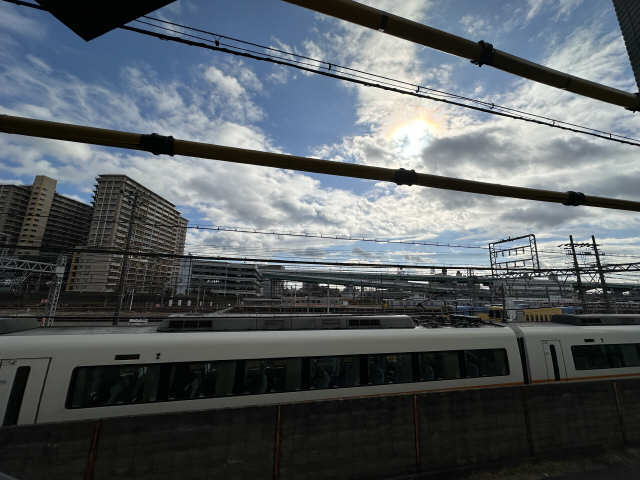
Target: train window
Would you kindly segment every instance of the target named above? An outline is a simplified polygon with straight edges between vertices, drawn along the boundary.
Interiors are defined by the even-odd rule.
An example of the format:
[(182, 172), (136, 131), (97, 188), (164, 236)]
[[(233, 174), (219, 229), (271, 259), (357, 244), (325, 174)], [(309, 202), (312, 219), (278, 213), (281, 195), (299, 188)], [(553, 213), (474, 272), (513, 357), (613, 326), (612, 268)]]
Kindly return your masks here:
[(360, 385), (360, 362), (358, 357), (354, 356), (343, 356), (339, 357), (314, 357), (310, 359), (309, 389), (320, 389), (346, 387), (351, 387)]
[(477, 350), (469, 350), (465, 351), (466, 378), (494, 376), (504, 376), (509, 374), (509, 369), (507, 357), (505, 349), (481, 349)]
[(623, 358), (624, 366), (629, 367), (635, 367), (640, 366), (640, 344), (620, 344), (619, 347)]
[(640, 366), (640, 344), (609, 344), (605, 345), (580, 345), (571, 347), (576, 370), (604, 369), (615, 368), (636, 367)]
[(132, 365), (118, 365), (116, 366), (81, 367), (74, 369), (69, 398), (67, 404), (67, 408), (80, 408), (151, 402), (156, 401), (160, 366)]
[(289, 358), (287, 359), (269, 359), (245, 360), (245, 369), (241, 384), (237, 386), (237, 392), (241, 394), (258, 394), (283, 392), (300, 390), (301, 384), (302, 358)]
[(419, 377), (421, 381), (442, 380), (456, 379), (461, 378), (460, 360), (458, 352), (454, 351), (443, 351), (441, 352), (426, 352), (418, 354), (418, 361), (420, 374)]
[(408, 383), (413, 381), (411, 353), (402, 353), (400, 354), (390, 354), (368, 355), (368, 384), (372, 385), (376, 385), (398, 383)]
[(227, 396), (232, 394), (235, 375), (236, 361), (216, 361), (212, 362), (180, 363), (162, 366), (169, 370), (163, 374), (168, 375), (168, 383), (166, 400), (174, 401), (181, 400)]
[(575, 367), (578, 370), (603, 369), (610, 368), (604, 345), (581, 345), (577, 346), (571, 346)]

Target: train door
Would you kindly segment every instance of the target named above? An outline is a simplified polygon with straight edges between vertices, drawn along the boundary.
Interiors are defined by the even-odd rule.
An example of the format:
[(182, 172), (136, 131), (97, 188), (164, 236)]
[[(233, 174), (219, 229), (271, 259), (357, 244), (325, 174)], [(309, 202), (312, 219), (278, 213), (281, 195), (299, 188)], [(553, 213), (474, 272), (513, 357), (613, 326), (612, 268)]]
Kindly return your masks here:
[(560, 341), (558, 340), (543, 340), (542, 345), (544, 354), (547, 376), (547, 380), (553, 381), (557, 381), (566, 379), (566, 371), (565, 364)]
[(1, 425), (6, 426), (21, 424), (31, 424), (36, 422), (40, 400), (50, 360), (49, 358), (38, 358), (36, 359), (0, 359), (0, 419)]

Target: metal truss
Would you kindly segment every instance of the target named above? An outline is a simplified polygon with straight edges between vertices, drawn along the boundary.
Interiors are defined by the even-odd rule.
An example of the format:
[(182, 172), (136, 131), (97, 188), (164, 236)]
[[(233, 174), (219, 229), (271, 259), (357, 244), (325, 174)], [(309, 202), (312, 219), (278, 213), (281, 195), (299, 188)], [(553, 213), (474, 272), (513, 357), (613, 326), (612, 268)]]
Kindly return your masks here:
[(491, 275), (495, 278), (505, 278), (528, 277), (539, 274), (540, 270), (536, 239), (534, 234), (529, 234), (512, 238), (512, 237), (498, 241), (489, 243), (489, 252), (491, 268)]
[(43, 262), (38, 262), (11, 257), (2, 256), (0, 259), (0, 270), (10, 270), (27, 271), (33, 273), (39, 273), (54, 274), (56, 271), (56, 264), (52, 264)]

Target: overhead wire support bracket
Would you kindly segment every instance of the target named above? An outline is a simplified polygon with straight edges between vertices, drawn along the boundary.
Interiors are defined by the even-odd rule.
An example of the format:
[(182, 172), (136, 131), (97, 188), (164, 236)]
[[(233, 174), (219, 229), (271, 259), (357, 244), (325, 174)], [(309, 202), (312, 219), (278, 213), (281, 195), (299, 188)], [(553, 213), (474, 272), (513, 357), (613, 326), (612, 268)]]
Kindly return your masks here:
[(416, 182), (417, 178), (417, 173), (413, 170), (407, 170), (403, 168), (398, 168), (395, 173), (393, 181), (398, 185), (405, 185), (412, 186)]
[[(614, 198), (590, 196), (580, 193), (570, 193), (500, 184), (421, 173), (409, 170), (379, 167), (237, 148), (178, 139), (173, 139), (173, 154), (229, 162), (355, 178), (390, 182), (471, 193), (563, 204), (576, 204), (604, 208), (640, 212), (640, 202)], [(150, 151), (148, 136), (138, 133), (119, 131), (12, 116), (2, 114), (0, 118), (0, 132), (113, 147)], [(156, 149), (154, 144), (153, 149), (162, 153), (162, 147)]]
[(581, 192), (569, 191), (567, 193), (567, 200), (562, 204), (568, 206), (577, 206), (584, 205), (586, 198), (585, 194)]
[(471, 60), (471, 62), (479, 67), (486, 64), (492, 66), (493, 64), (493, 51), (494, 53), (493, 44), (480, 40), (478, 43), (481, 49), (480, 55), (474, 59)]
[(165, 154), (172, 156), (174, 155), (174, 137), (170, 136), (165, 136), (155, 133), (148, 135), (141, 135), (140, 142), (142, 149), (150, 152), (156, 155)]

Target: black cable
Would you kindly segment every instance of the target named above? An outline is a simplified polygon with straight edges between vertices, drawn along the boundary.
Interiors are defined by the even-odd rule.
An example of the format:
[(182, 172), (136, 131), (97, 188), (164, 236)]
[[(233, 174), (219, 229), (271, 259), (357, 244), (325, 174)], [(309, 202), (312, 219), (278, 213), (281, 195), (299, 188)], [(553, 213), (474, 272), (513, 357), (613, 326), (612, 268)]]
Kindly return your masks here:
[[(316, 59), (292, 52), (286, 51), (263, 45), (220, 34), (159, 19), (145, 15), (142, 17), (148, 19), (207, 34), (214, 37), (213, 43), (216, 38), (223, 38), (240, 43), (257, 47), (262, 49), (276, 52), (285, 55), (300, 58), (318, 63), (319, 68), (335, 69), (337, 68), (391, 81), (394, 82), (404, 84), (413, 88), (419, 88), (455, 98), (465, 99), (488, 105), (492, 104), (489, 102), (485, 102), (481, 100), (468, 98), (460, 95), (409, 82), (388, 77), (341, 65), (324, 60)], [(143, 23), (160, 28), (170, 29), (146, 22), (135, 20)], [(212, 42), (211, 40), (205, 39), (204, 40)], [(198, 38), (204, 39), (201, 37), (193, 37)], [(323, 64), (327, 65), (325, 68)]]
[[(310, 68), (262, 54), (249, 53), (249, 50), (240, 47), (228, 46), (237, 50), (193, 41), (134, 27), (124, 26), (118, 28), (154, 37), (164, 40), (177, 42), (221, 52), (295, 68), (312, 73), (358, 84), (457, 106), (481, 112), (536, 124), (543, 125), (562, 130), (591, 136), (618, 143), (640, 147), (640, 140), (634, 138), (608, 132), (523, 111), (472, 98), (441, 91), (399, 80), (390, 79), (395, 82), (415, 86), (417, 91), (411, 92), (382, 83), (377, 83), (335, 74)], [(198, 31), (220, 37), (274, 51), (281, 52), (287, 55), (307, 59), (332, 66), (336, 64), (322, 60), (319, 60), (241, 40), (207, 31), (145, 16), (144, 18), (160, 21), (194, 31)], [(419, 93), (420, 89), (436, 92), (440, 94), (487, 106), (488, 108), (474, 106), (455, 101)], [(3, 0), (10, 3), (47, 11), (47, 9), (35, 4), (18, 0)], [(154, 27), (172, 31), (185, 36), (195, 36), (156, 25)], [(385, 79), (390, 78), (364, 71), (368, 76)], [(341, 69), (363, 72), (361, 71), (347, 67), (337, 66)], [(213, 41), (204, 38), (208, 43)]]
[[(318, 63), (318, 68), (330, 68), (322, 66), (325, 64), (334, 69), (340, 69), (360, 73), (368, 76), (382, 79), (406, 85), (419, 90), (425, 90), (458, 99), (480, 104), (495, 109), (499, 109), (537, 118), (551, 122), (579, 128), (602, 134), (609, 137), (613, 136), (637, 142), (640, 142), (640, 140), (634, 138), (612, 133), (581, 125), (571, 123), (532, 113), (461, 95), (450, 92), (444, 91), (421, 85), (376, 74), (344, 66), (324, 60), (304, 56), (293, 52), (289, 52), (228, 36), (148, 16), (143, 17), (154, 21), (168, 24), (182, 28), (207, 34), (215, 37), (228, 39), (240, 43), (254, 46), (266, 50), (274, 51), (282, 54), (312, 61)], [(166, 30), (186, 36), (188, 36), (210, 42), (216, 42), (211, 40), (181, 32), (147, 22), (136, 20), (141, 23)], [(262, 53), (244, 49), (235, 46), (222, 44), (222, 45), (247, 51), (253, 53)], [(364, 77), (354, 76), (358, 78)]]
[[(110, 225), (122, 223), (127, 225), (130, 223), (150, 227), (180, 228), (196, 230), (254, 234), (278, 236), (284, 236), (308, 238), (314, 238), (328, 240), (357, 241), (391, 244), (402, 244), (441, 247), (454, 248), (477, 249), (487, 250), (489, 247), (469, 245), (461, 245), (448, 243), (392, 240), (373, 238), (368, 238), (361, 236), (350, 236), (330, 234), (295, 233), (291, 232), (266, 231), (254, 229), (247, 227), (224, 226), (212, 225), (200, 225), (184, 226), (179, 224), (161, 223), (146, 223), (134, 221), (132, 222), (117, 222), (114, 220), (108, 221), (95, 221), (98, 225)], [(47, 218), (51, 215), (25, 215), (25, 217), (34, 218)], [(12, 212), (0, 212), (0, 215), (10, 215)]]
[[(398, 88), (380, 84), (323, 71), (313, 69), (286, 61), (244, 52), (237, 51), (224, 47), (220, 47), (134, 27), (124, 26), (118, 28), (169, 41), (180, 43), (253, 59), (290, 67), (316, 74), (371, 87), (444, 103), (498, 116), (556, 128), (561, 130), (574, 132), (623, 144), (640, 147), (640, 139), (625, 140), (626, 137), (612, 133), (604, 134), (594, 133), (598, 131), (589, 127), (576, 126), (579, 128), (567, 127), (572, 124), (556, 120), (548, 121), (533, 119), (507, 113), (493, 109), (480, 107), (416, 92), (411, 92)], [(582, 128), (588, 130), (578, 130)]]

